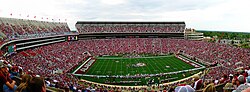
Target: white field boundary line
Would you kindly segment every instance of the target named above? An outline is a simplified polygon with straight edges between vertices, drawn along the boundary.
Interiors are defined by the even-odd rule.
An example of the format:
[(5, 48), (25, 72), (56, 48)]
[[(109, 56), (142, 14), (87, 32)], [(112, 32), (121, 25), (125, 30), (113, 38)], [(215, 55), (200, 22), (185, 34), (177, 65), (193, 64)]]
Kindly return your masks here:
[(194, 63), (202, 67), (206, 67), (192, 60), (181, 55), (176, 58), (180, 57), (178, 58), (183, 59), (184, 59), (184, 60), (182, 61), (186, 62), (184, 61), (185, 60), (185, 59), (189, 61)]
[(80, 67), (78, 67), (75, 71), (74, 70), (72, 74), (76, 74), (74, 73), (79, 70), (81, 67), (82, 69), (82, 66), (86, 64), (90, 59), (91, 61), (91, 58), (89, 58), (83, 63), (82, 63)]
[(140, 57), (128, 58), (121, 57), (119, 58), (108, 58), (104, 57), (98, 58), (96, 59), (128, 59), (141, 58), (156, 58), (169, 57), (175, 57), (171, 55), (172, 56), (160, 56), (148, 57)]
[[(85, 77), (83, 76), (90, 77), (102, 77), (106, 78), (107, 76), (107, 78), (112, 77), (117, 77), (118, 76), (122, 78), (130, 78), (134, 77), (134, 78), (139, 76), (136, 75), (132, 75), (128, 76), (124, 75), (111, 75), (113, 76), (105, 75), (94, 75), (80, 74), (74, 74), (72, 75), (78, 76)], [(165, 75), (172, 74), (176, 74), (186, 72), (198, 70), (206, 68), (204, 67), (200, 67), (198, 68), (189, 69), (185, 70), (177, 71), (172, 72), (162, 73), (163, 77)], [(153, 77), (161, 75), (162, 74), (144, 74), (139, 77), (147, 77), (148, 76)]]
[[(185, 72), (198, 70), (206, 68), (206, 67), (200, 64), (195, 62), (195, 61), (189, 59), (190, 61), (197, 64), (201, 66), (201, 67), (190, 69), (178, 71), (171, 72), (163, 73), (164, 75), (171, 74), (181, 73)], [(96, 76), (103, 77), (113, 77), (120, 76), (127, 77), (129, 76), (123, 75), (115, 75), (111, 76), (103, 75), (93, 75), (81, 74), (77, 74), (73, 73), (73, 75), (78, 76), (83, 76), (96, 77)], [(154, 75), (155, 76), (160, 75), (158, 74), (144, 74), (145, 76), (150, 75)], [(129, 77), (136, 77), (136, 75), (132, 75)], [(162, 56), (165, 57), (171, 57), (169, 56)], [(177, 56), (176, 58), (178, 58)], [(125, 59), (127, 59), (126, 57)], [(154, 76), (150, 76), (152, 77)]]
[[(82, 79), (78, 82), (85, 82), (95, 84), (102, 86), (115, 87), (122, 87), (129, 88), (133, 87), (138, 88), (147, 88), (150, 86), (126, 86), (116, 85), (112, 85), (101, 83), (94, 82)], [(199, 75), (203, 72), (198, 72), (200, 73), (197, 73), (193, 75), (183, 79), (178, 80), (171, 82), (159, 84), (160, 85), (168, 85), (176, 83), (187, 80), (188, 79), (192, 78), (197, 75)]]

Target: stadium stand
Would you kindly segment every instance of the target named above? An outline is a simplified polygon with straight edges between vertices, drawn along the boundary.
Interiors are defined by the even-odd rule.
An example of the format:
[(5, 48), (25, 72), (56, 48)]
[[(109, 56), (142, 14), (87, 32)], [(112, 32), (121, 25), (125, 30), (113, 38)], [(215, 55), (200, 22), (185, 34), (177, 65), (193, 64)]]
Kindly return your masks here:
[(80, 33), (84, 34), (91, 33), (183, 33), (185, 28), (185, 23), (183, 22), (91, 22), (85, 21), (87, 22), (78, 22), (76, 25), (76, 27)]
[[(96, 56), (132, 53), (138, 53), (136, 54), (145, 53), (157, 54), (168, 53), (179, 53), (208, 66), (206, 70), (199, 74), (200, 78), (197, 80), (202, 80), (201, 89), (197, 89), (196, 92), (202, 92), (210, 83), (215, 84), (215, 89), (219, 92), (228, 89), (239, 91), (245, 90), (240, 87), (250, 83), (250, 70), (249, 66), (250, 54), (250, 50), (226, 45), (224, 44), (213, 43), (198, 41), (193, 41), (181, 39), (157, 38), (106, 38), (104, 39), (87, 39), (76, 41), (67, 41), (18, 51), (19, 52), (10, 57), (1, 57), (1, 62), (7, 64), (9, 69), (10, 77), (14, 79), (15, 76), (22, 77), (22, 74), (25, 73), (34, 76), (44, 77), (46, 85), (52, 89), (61, 90), (61, 89), (77, 91), (77, 90), (88, 91), (163, 91), (174, 91), (177, 86), (191, 85), (194, 89), (195, 81), (192, 77), (175, 82), (163, 85), (145, 86), (138, 87), (134, 86), (126, 87), (121, 86), (121, 87), (90, 82), (91, 81), (81, 80), (69, 73), (73, 69), (80, 64), (82, 64), (85, 60), (89, 59), (91, 55)], [(6, 18), (0, 18), (0, 39), (1, 43), (17, 39), (32, 38), (55, 35), (60, 35), (70, 31), (66, 23), (48, 22), (41, 21)], [(178, 24), (152, 24), (134, 23), (128, 24), (120, 23), (109, 25), (112, 23), (102, 23), (98, 24), (90, 22), (86, 24), (82, 23), (75, 24), (81, 34), (90, 33), (163, 33), (183, 33), (185, 26), (183, 23)], [(95, 60), (85, 61), (84, 69), (80, 70), (86, 71), (94, 62)], [(228, 83), (232, 83), (235, 87), (227, 88), (223, 87)], [(88, 50), (88, 54), (84, 53)]]
[[(240, 48), (233, 47), (225, 45), (204, 42), (198, 41), (191, 41), (180, 39), (153, 38), (116, 38), (114, 39), (95, 39), (83, 40), (71, 42), (64, 42), (56, 44), (26, 50), (19, 53), (11, 58), (11, 61), (20, 66), (24, 68), (24, 72), (32, 72), (32, 74), (39, 75), (46, 77), (50, 77), (53, 80), (57, 80), (64, 83), (60, 85), (64, 87), (71, 86), (67, 83), (70, 83), (71, 79), (67, 78), (68, 74), (66, 74), (67, 70), (74, 66), (79, 62), (83, 60), (86, 54), (82, 54), (86, 51), (90, 51), (94, 55), (110, 55), (118, 53), (158, 53), (156, 54), (165, 53), (176, 52), (181, 51), (186, 54), (188, 54), (194, 58), (198, 58), (202, 60), (212, 64), (212, 63), (217, 62), (221, 66), (213, 68), (209, 71), (206, 79), (213, 80), (217, 78), (222, 78), (225, 73), (225, 75), (238, 73), (234, 69), (238, 67), (247, 67), (247, 64), (236, 64), (238, 60), (242, 61), (244, 63), (248, 63), (244, 61), (250, 60), (248, 56), (249, 56), (249, 50)], [(225, 59), (226, 60), (232, 64), (225, 63)], [(61, 49), (57, 47), (62, 46)], [(227, 58), (232, 57), (229, 59)], [(223, 74), (220, 73), (223, 72)]]
[(1, 33), (0, 33), (2, 41), (3, 40), (10, 40), (19, 39), (32, 38), (48, 36), (57, 35), (61, 35), (65, 33), (66, 32), (70, 32), (70, 30), (66, 23), (52, 22), (43, 21), (29, 20), (23, 19), (5, 18), (0, 18), (0, 27)]

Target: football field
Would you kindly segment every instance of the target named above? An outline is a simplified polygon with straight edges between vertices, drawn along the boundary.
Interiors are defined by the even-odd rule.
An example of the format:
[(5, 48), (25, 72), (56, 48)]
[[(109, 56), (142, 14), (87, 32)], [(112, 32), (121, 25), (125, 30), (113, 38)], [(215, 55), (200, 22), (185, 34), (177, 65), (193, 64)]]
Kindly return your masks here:
[(156, 56), (148, 57), (132, 58), (114, 57), (98, 57), (95, 62), (86, 73), (86, 75), (126, 75), (145, 74), (155, 74), (173, 72), (178, 71), (192, 69), (196, 67), (192, 66), (191, 65), (184, 62), (172, 55), (167, 55), (169, 56)]

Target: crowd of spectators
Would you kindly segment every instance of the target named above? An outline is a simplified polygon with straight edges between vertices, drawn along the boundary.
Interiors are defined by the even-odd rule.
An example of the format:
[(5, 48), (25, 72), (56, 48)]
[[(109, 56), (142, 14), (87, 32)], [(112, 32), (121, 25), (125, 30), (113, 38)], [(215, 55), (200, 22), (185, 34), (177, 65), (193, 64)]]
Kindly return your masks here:
[(166, 53), (176, 53), (181, 51), (181, 52), (186, 54), (190, 57), (198, 60), (201, 62), (211, 63), (210, 64), (217, 62), (216, 63), (228, 68), (235, 69), (239, 67), (246, 67), (248, 63), (247, 61), (250, 60), (250, 53), (249, 49), (244, 49), (242, 48), (215, 43), (211, 43), (199, 41), (192, 41), (180, 39), (176, 39), (156, 38), (117, 38), (115, 39), (98, 39), (80, 40), (76, 42), (72, 42), (76, 44), (77, 44), (93, 54), (94, 55), (113, 55), (117, 53), (125, 54), (126, 53), (153, 53), (157, 54)]
[(37, 75), (36, 76), (28, 74), (25, 74), (21, 71), (23, 71), (22, 67), (16, 65), (12, 65), (9, 61), (5, 60), (2, 58), (1, 57), (0, 64), (0, 92), (36, 92), (34, 91), (41, 92), (46, 92), (46, 89), (45, 82), (44, 78)]
[(29, 38), (33, 38), (49, 36), (58, 35), (62, 35), (66, 32), (70, 32), (70, 30), (67, 24), (66, 23), (52, 22), (43, 21), (29, 20), (23, 19), (5, 18), (0, 18), (0, 38), (1, 36), (0, 41), (2, 42), (6, 40), (22, 39)]
[(78, 63), (86, 59), (88, 55), (84, 53), (79, 50), (84, 50), (77, 46), (73, 45), (72, 44), (67, 42), (63, 42), (63, 43), (54, 44), (46, 46), (44, 46), (20, 52), (15, 55), (10, 59), (13, 63), (22, 67), (26, 73), (37, 75), (47, 78), (52, 81), (57, 79), (59, 87), (67, 87), (72, 84), (76, 83), (76, 78), (75, 78), (70, 74), (68, 74), (69, 70), (70, 72), (73, 66), (74, 67), (78, 65)]
[[(84, 52), (89, 51), (93, 56), (102, 55), (110, 55), (130, 53), (135, 53), (139, 54), (148, 53), (158, 54), (167, 53), (183, 53), (187, 55), (187, 56), (200, 62), (205, 62), (209, 64), (217, 63), (219, 65), (208, 69), (210, 69), (207, 74), (204, 78), (206, 85), (213, 83), (216, 85), (223, 83), (228, 83), (229, 74), (235, 74), (238, 78), (239, 74), (235, 69), (242, 67), (245, 68), (250, 64), (246, 61), (250, 61), (250, 53), (249, 49), (245, 49), (226, 45), (221, 44), (204, 42), (200, 41), (192, 41), (180, 39), (154, 38), (117, 38), (113, 39), (90, 39), (75, 41), (58, 43), (54, 44), (26, 50), (18, 53), (10, 58), (9, 62), (13, 65), (21, 66), (25, 73), (29, 73), (35, 75), (46, 77), (49, 83), (55, 83), (55, 84), (49, 86), (66, 88), (75, 89), (74, 87), (81, 89), (88, 90), (94, 89), (103, 90), (107, 88), (111, 90), (120, 90), (124, 89), (129, 90), (144, 90), (144, 88), (131, 88), (113, 87), (109, 88), (109, 86), (93, 84), (88, 82), (84, 82), (84, 87), (76, 82), (79, 80), (72, 75), (67, 72), (89, 56)], [(179, 85), (175, 83), (170, 85), (155, 88), (162, 88), (156, 90), (168, 90), (173, 89), (172, 85), (174, 86)], [(247, 68), (243, 71), (246, 73), (249, 68)], [(246, 74), (243, 75), (247, 78)], [(234, 89), (239, 86), (238, 84)], [(205, 88), (205, 86), (201, 88)]]
[(86, 34), (87, 33), (184, 33), (185, 28), (185, 24), (76, 24), (76, 27), (80, 33)]
[[(90, 39), (68, 42), (64, 42), (30, 49), (18, 52), (17, 54), (8, 58), (1, 58), (0, 64), (1, 64), (1, 72), (7, 73), (7, 69), (10, 74), (2, 74), (10, 84), (5, 84), (12, 89), (15, 89), (16, 82), (11, 79), (15, 76), (22, 77), (22, 74), (28, 74), (32, 76), (40, 76), (45, 78), (45, 82), (47, 86), (59, 88), (68, 88), (72, 90), (95, 91), (133, 91), (131, 90), (142, 91), (174, 91), (175, 86), (177, 90), (183, 90), (183, 88), (190, 88), (196, 90), (203, 88), (209, 92), (213, 92), (214, 88), (214, 85), (225, 84), (224, 90), (227, 90), (239, 92), (249, 87), (250, 73), (249, 63), (250, 57), (250, 50), (223, 44), (213, 43), (198, 41), (192, 41), (181, 39), (155, 38), (116, 38), (114, 39)], [(132, 53), (140, 54), (147, 53), (156, 54), (177, 53), (181, 53), (197, 61), (208, 65), (208, 66), (216, 64), (213, 68), (208, 67), (207, 73), (200, 78), (191, 78), (171, 84), (148, 87), (120, 87), (103, 85), (85, 81), (81, 84), (78, 83), (79, 79), (78, 79), (68, 72), (87, 59), (89, 55), (84, 52), (89, 51), (93, 56), (104, 55), (110, 55)], [(70, 30), (66, 23), (49, 22), (32, 20), (5, 18), (0, 18), (0, 44), (10, 40), (17, 39), (32, 38), (56, 35), (61, 35), (66, 32), (70, 32)], [(183, 33), (185, 28), (185, 24), (75, 24), (80, 33)], [(86, 62), (85, 71), (92, 65), (94, 61)], [(8, 66), (5, 66), (1, 63), (5, 63)], [(0, 51), (0, 55), (2, 55), (3, 51)], [(186, 83), (191, 81), (191, 83)], [(186, 85), (181, 85), (183, 83)]]

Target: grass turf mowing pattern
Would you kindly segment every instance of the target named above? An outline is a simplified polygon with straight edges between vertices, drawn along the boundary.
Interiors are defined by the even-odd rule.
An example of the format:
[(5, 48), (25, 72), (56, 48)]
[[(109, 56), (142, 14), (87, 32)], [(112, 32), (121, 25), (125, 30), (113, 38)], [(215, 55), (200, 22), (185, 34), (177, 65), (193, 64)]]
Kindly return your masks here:
[[(91, 75), (124, 75), (147, 74), (155, 74), (171, 72), (185, 70), (189, 69), (193, 69), (194, 67), (178, 59), (174, 56), (166, 56), (162, 57), (157, 56), (153, 57), (149, 57), (151, 58), (146, 57), (138, 58), (123, 58), (115, 57), (107, 58), (103, 57), (97, 58), (97, 60), (94, 64), (94, 65), (90, 67), (86, 74)], [(145, 63), (146, 65), (147, 66), (137, 67), (132, 67), (131, 65), (133, 64), (137, 64), (138, 63)], [(168, 66), (169, 66), (169, 68), (165, 67)], [(130, 65), (130, 66), (129, 68), (128, 65)]]

